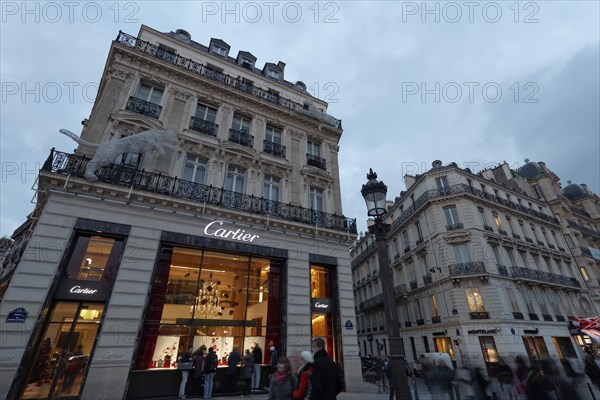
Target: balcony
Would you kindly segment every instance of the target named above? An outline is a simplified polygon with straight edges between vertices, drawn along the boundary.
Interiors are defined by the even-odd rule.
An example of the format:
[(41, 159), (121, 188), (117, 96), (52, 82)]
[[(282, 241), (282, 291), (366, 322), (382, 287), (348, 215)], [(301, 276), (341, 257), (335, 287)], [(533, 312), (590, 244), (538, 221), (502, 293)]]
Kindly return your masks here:
[(486, 272), (485, 267), (483, 262), (470, 262), (466, 263), (461, 263), (449, 265), (450, 276), (461, 276), (470, 275), (485, 274)]
[(581, 232), (594, 237), (597, 239), (600, 239), (600, 232), (593, 229), (587, 227), (572, 220), (567, 220), (569, 228), (573, 228), (578, 230)]
[(521, 237), (519, 234), (514, 233), (512, 233), (512, 237), (516, 239), (519, 239), (520, 241)]
[(533, 244), (533, 240), (530, 238), (525, 236), (524, 238), (527, 243), (529, 243)]
[(565, 317), (561, 315), (555, 315), (555, 317), (556, 321), (561, 322), (565, 322)]
[(483, 225), (483, 226), (485, 230), (490, 232), (494, 232), (494, 231), (492, 227), (488, 225)]
[(539, 240), (536, 240), (537, 244), (540, 246), (544, 246), (544, 242)]
[[(271, 217), (303, 224), (357, 234), (356, 220), (347, 218), (343, 216), (321, 212), (289, 204), (229, 191), (224, 189), (183, 180), (165, 175), (151, 173), (141, 170), (113, 164), (100, 168), (96, 172), (99, 182), (126, 187), (122, 190), (135, 190), (154, 193), (188, 201), (194, 202), (200, 205), (217, 206), (262, 215), (268, 213)], [(67, 176), (84, 178), (84, 174), (90, 158), (84, 156), (69, 154), (52, 149), (48, 158), (43, 165), (42, 170)]]
[(564, 252), (566, 252), (566, 248), (565, 250), (564, 248), (559, 246), (559, 248), (558, 246), (559, 251)]
[(524, 316), (523, 313), (519, 312), (512, 312), (513, 318), (516, 319), (520, 320), (524, 320)]
[(358, 254), (354, 259), (351, 264), (353, 267), (360, 264), (364, 260), (371, 255), (375, 253), (376, 249), (376, 243), (372, 243), (367, 246), (365, 250)]
[(506, 231), (502, 229), (498, 229), (498, 233), (504, 236), (507, 236), (507, 231)]
[(189, 128), (196, 131), (212, 136), (217, 137), (218, 126), (217, 124), (209, 121), (204, 120), (200, 118), (195, 117), (191, 117), (191, 120)]
[(410, 286), (411, 290), (413, 290), (417, 289), (418, 286), (416, 278), (415, 280), (411, 280), (410, 282)]
[(432, 323), (441, 323), (441, 317), (439, 316), (433, 316), (432, 319)]
[(406, 245), (408, 246), (404, 247), (404, 254), (408, 253), (408, 251), (409, 253), (411, 249), (410, 245)]
[(546, 314), (542, 314), (542, 317), (544, 321), (553, 321), (553, 319), (551, 315)]
[(370, 308), (383, 304), (383, 296), (384, 295), (380, 294), (375, 296), (360, 303), (359, 308), (360, 312)]
[(401, 285), (394, 287), (394, 296), (397, 297), (406, 297), (408, 293), (408, 291), (405, 284), (401, 284)]
[(246, 130), (241, 130), (229, 129), (229, 141), (248, 147), (253, 147), (254, 141), (254, 137), (246, 132)]
[(430, 273), (426, 273), (428, 274), (423, 275), (423, 282), (425, 285), (433, 283), (432, 282), (432, 274)]
[(412, 325), (411, 321), (405, 321), (405, 327), (407, 327), (407, 328), (412, 326)]
[(498, 271), (499, 274), (503, 276), (508, 276), (508, 270), (506, 266), (500, 264), (496, 264)]
[(424, 239), (423, 238), (419, 238), (416, 242), (416, 246), (417, 246), (421, 245), (424, 241)]
[(530, 320), (534, 320), (537, 321), (539, 320), (539, 316), (535, 313), (528, 313), (528, 316)]
[(446, 227), (447, 231), (458, 230), (463, 229), (464, 227), (462, 223), (454, 223), (456, 224), (446, 225)]
[(382, 331), (384, 330), (384, 326), (382, 324), (380, 327), (379, 325), (379, 330)]
[(419, 326), (423, 325), (425, 324), (425, 320), (423, 319), (417, 319), (416, 323), (418, 327)]
[(471, 319), (489, 319), (489, 312), (484, 311), (482, 312), (471, 312), (470, 315)]
[(162, 110), (162, 106), (131, 96), (129, 99), (126, 106), (126, 110), (128, 110), (140, 114), (153, 118), (158, 119)]
[(569, 277), (548, 272), (531, 269), (523, 267), (513, 266), (510, 269), (510, 275), (517, 280), (522, 279), (545, 283), (555, 284), (560, 285), (578, 288), (582, 287), (580, 283), (575, 277)]
[(550, 244), (548, 244), (548, 247), (551, 249), (555, 250), (556, 248), (554, 245)]
[(323, 158), (307, 153), (306, 155), (307, 157), (307, 165), (322, 169), (322, 170), (326, 170), (326, 160)]
[(285, 158), (286, 156), (286, 146), (267, 140), (263, 140), (263, 151), (270, 154), (274, 155), (278, 157)]
[(319, 119), (320, 114), (313, 115), (305, 110), (304, 105), (299, 103), (272, 93), (253, 85), (242, 81), (242, 80), (214, 70), (193, 60), (160, 48), (152, 43), (139, 39), (133, 36), (120, 31), (115, 41), (120, 44), (142, 53), (147, 54), (182, 69), (207, 78), (227, 87), (288, 109), (303, 115), (307, 115), (313, 118), (327, 121), (326, 123), (340, 129), (342, 128), (341, 120), (336, 119), (326, 114), (323, 115), (327, 118)]

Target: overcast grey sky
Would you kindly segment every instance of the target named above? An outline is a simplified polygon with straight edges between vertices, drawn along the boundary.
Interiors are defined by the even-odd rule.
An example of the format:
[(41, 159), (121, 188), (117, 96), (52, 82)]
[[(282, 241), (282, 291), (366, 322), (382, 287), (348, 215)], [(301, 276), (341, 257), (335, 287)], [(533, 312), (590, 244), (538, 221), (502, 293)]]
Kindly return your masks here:
[(435, 159), (467, 165), (475, 171), (506, 161), (515, 168), (523, 164), (524, 158), (543, 162), (563, 179), (586, 184), (596, 193), (600, 193), (600, 164), (599, 1), (398, 2), (392, 1), (334, 2), (203, 2), (149, 1), (127, 2), (1, 2), (1, 155), (2, 175), (0, 235), (10, 235), (33, 208), (31, 187), (51, 147), (70, 152), (76, 145), (57, 131), (62, 127), (80, 133), (80, 122), (89, 116), (110, 46), (120, 30), (136, 36), (142, 23), (163, 32), (186, 29), (194, 40), (206, 45), (212, 37), (221, 38), (231, 45), (231, 55), (245, 49), (258, 57), (257, 66), (281, 60), (286, 63), (286, 80), (306, 82), (310, 92), (329, 102), (329, 113), (343, 120), (344, 133), (339, 148), (344, 215), (358, 218), (359, 230), (365, 230), (366, 210), (359, 192), (369, 168), (373, 168), (389, 187), (388, 197), (393, 199), (404, 187), (402, 175), (425, 172)]

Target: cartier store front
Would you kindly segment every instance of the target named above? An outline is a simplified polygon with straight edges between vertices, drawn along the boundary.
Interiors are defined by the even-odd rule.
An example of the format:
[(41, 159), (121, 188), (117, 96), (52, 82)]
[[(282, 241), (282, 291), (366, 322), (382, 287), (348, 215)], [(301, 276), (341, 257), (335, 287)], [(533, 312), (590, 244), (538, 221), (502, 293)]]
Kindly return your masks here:
[[(83, 230), (76, 230), (72, 247), (63, 261), (63, 269), (54, 288), (54, 294), (48, 302), (46, 314), (37, 330), (31, 346), (36, 351), (30, 351), (32, 363), (28, 363), (25, 383), (21, 389), (19, 399), (79, 398), (93, 357), (96, 340), (100, 330), (106, 304), (111, 292), (123, 250), (125, 236), (113, 235), (99, 235)], [(126, 231), (129, 227), (113, 225), (116, 231)], [(85, 225), (86, 221), (80, 220), (80, 224)]]

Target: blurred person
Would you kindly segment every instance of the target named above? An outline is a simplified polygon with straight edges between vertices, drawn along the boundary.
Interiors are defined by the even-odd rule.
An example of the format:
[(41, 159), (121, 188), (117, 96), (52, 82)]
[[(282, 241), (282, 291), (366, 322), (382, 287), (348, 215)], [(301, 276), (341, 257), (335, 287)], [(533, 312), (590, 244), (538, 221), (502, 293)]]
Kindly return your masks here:
[(237, 366), (241, 359), (241, 355), (239, 351), (237, 346), (233, 346), (233, 348), (228, 357), (227, 361), (228, 365), (227, 374), (227, 384), (226, 391), (232, 392), (236, 390), (237, 386), (237, 380), (238, 370)]
[(340, 391), (343, 386), (343, 381), (340, 383), (340, 376), (338, 367), (332, 359), (328, 355), (325, 349), (325, 341), (321, 338), (314, 338), (311, 344), (311, 349), (314, 355), (313, 372), (312, 380), (313, 400), (335, 400)]
[(186, 399), (187, 397), (185, 393), (186, 386), (188, 379), (190, 371), (193, 367), (193, 346), (190, 345), (181, 357), (182, 358), (178, 361), (182, 364), (188, 363), (192, 363), (191, 368), (187, 369), (180, 369), (182, 376), (179, 391), (179, 399)]
[(444, 398), (444, 394), (449, 394), (449, 398), (452, 400), (454, 399), (453, 393), (453, 389), (454, 373), (453, 369), (448, 366), (444, 360), (438, 360), (437, 371), (437, 377), (439, 389), (440, 398)]
[(211, 400), (212, 396), (214, 377), (216, 373), (218, 365), (218, 358), (212, 346), (208, 348), (208, 353), (205, 358), (203, 374), (204, 374), (204, 400)]
[(267, 400), (293, 400), (292, 394), (296, 385), (296, 377), (291, 373), (291, 369), (289, 359), (282, 355), (278, 360), (276, 370), (271, 377), (268, 396)]
[(254, 359), (252, 354), (251, 354), (249, 349), (246, 349), (244, 355), (242, 359), (242, 366), (240, 374), (240, 379), (243, 383), (243, 392), (242, 397), (251, 397), (251, 379), (253, 374), (254, 366)]
[(204, 370), (203, 372), (204, 366), (206, 346), (202, 345), (195, 353), (194, 362), (194, 394), (197, 395), (201, 393), (201, 388), (204, 383)]
[(254, 370), (252, 378), (252, 389), (257, 391), (260, 387), (261, 367), (263, 360), (263, 355), (262, 350), (258, 342), (254, 342), (255, 345), (252, 351), (252, 355), (254, 360)]
[(302, 351), (300, 354), (303, 365), (298, 369), (297, 374), (297, 385), (296, 390), (293, 391), (293, 398), (296, 400), (312, 400), (312, 386), (311, 381), (313, 373), (313, 367), (314, 359), (312, 353), (308, 351)]

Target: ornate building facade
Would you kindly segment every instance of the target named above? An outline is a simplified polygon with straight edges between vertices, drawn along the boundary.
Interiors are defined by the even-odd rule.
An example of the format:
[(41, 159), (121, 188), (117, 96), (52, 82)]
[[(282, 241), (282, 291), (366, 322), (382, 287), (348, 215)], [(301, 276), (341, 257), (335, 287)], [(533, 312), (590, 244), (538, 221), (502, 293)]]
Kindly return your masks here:
[[(478, 364), (491, 370), (501, 357), (509, 361), (519, 353), (535, 357), (549, 356), (566, 363), (567, 358), (584, 357), (577, 347), (589, 344), (589, 339), (569, 327), (569, 317), (597, 315), (599, 308), (596, 291), (599, 258), (590, 257), (598, 249), (599, 209), (598, 197), (582, 187), (574, 196), (572, 184), (561, 190), (556, 176), (541, 163), (528, 163), (515, 172), (506, 163), (475, 174), (452, 163), (444, 167), (440, 161), (435, 161), (432, 168), (421, 175), (405, 176), (406, 190), (389, 205), (385, 221), (391, 225), (389, 236), (389, 255), (392, 265), (396, 299), (406, 358), (410, 363), (426, 352), (447, 352), (455, 364)], [(386, 356), (389, 348), (383, 315), (380, 277), (374, 237), (361, 235), (353, 246), (351, 254), (361, 356)]]
[[(81, 144), (74, 155), (53, 150), (39, 174), (36, 208), (30, 217), (25, 249), (14, 267), (4, 275), (8, 286), (0, 307), (2, 346), (0, 362), (0, 398), (73, 398), (94, 399), (145, 398), (176, 395), (181, 374), (176, 370), (177, 358), (189, 345), (213, 347), (223, 364), (235, 345), (242, 352), (260, 345), (265, 366), (261, 384), (265, 387), (271, 345), (295, 362), (300, 351), (309, 350), (312, 337), (324, 337), (329, 353), (343, 369), (349, 391), (357, 389), (360, 379), (348, 245), (356, 238), (356, 221), (343, 216), (338, 169), (339, 140), (342, 134), (341, 121), (327, 114), (327, 104), (309, 94), (303, 82), (288, 83), (284, 63), (267, 63), (260, 69), (253, 54), (243, 51), (231, 57), (229, 43), (213, 38), (207, 46), (198, 43), (184, 30), (163, 33), (142, 25), (137, 37), (120, 32), (110, 49), (91, 117), (82, 121)], [(122, 150), (112, 164), (93, 169), (98, 146), (114, 145)], [(169, 128), (177, 135), (176, 151), (160, 143)], [(142, 131), (155, 130), (154, 139), (128, 148)], [(224, 391), (224, 369), (219, 369), (214, 391)]]

